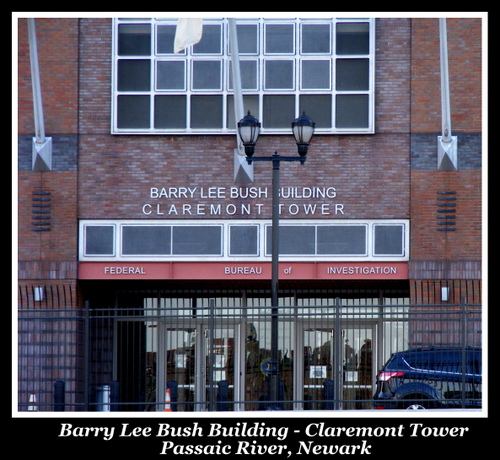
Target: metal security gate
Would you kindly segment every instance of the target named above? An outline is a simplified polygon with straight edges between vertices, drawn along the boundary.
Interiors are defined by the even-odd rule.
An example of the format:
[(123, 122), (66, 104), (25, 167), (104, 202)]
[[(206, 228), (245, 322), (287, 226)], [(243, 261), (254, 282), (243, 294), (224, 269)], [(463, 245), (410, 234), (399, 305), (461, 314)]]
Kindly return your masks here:
[[(58, 398), (57, 410), (94, 411), (249, 411), (275, 409), (282, 410), (354, 410), (371, 409), (376, 374), (393, 352), (430, 345), (481, 346), (481, 305), (411, 305), (406, 297), (361, 296), (331, 297), (322, 292), (302, 291), (283, 292), (279, 299), (278, 355), (279, 389), (277, 401), (270, 400), (271, 307), (267, 290), (200, 290), (194, 291), (132, 290), (116, 292), (111, 296), (86, 302), (84, 309), (19, 309), (20, 393), (20, 410), (29, 410), (31, 393), (37, 394), (37, 410), (56, 410), (56, 395), (51, 396), (53, 385), (66, 384), (65, 406)], [(58, 368), (50, 366), (57, 363), (76, 370), (70, 384)], [(38, 379), (28, 386), (35, 368), (44, 370), (45, 380)], [(37, 344), (52, 343), (49, 356)], [(72, 341), (60, 341), (62, 330)], [(45, 387), (42, 404), (41, 389)]]

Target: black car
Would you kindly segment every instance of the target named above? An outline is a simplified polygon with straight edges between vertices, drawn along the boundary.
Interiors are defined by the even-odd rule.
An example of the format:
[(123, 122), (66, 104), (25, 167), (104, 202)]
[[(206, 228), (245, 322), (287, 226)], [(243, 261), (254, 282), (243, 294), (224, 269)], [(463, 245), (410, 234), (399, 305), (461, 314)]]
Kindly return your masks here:
[(376, 391), (374, 395), (374, 408), (379, 409), (415, 409), (438, 408), (480, 408), (482, 392), (482, 357), (481, 348), (468, 347), (464, 348), (443, 348), (432, 347), (413, 349), (394, 353), (377, 376)]

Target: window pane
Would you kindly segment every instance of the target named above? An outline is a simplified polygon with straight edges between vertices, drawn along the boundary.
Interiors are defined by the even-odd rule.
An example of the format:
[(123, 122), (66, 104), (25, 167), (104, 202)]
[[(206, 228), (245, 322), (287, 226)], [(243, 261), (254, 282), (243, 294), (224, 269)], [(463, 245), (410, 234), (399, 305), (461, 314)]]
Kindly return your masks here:
[(354, 255), (366, 255), (366, 226), (318, 226), (317, 231), (317, 254), (330, 254), (335, 255), (339, 254)]
[(129, 56), (134, 55), (151, 55), (151, 28), (149, 24), (122, 24), (118, 26), (118, 55), (125, 55)]
[[(254, 90), (258, 89), (258, 65), (257, 61), (248, 61), (240, 61), (240, 67), (241, 81), (242, 89), (249, 90)], [(230, 71), (229, 80), (229, 89), (233, 90), (233, 84), (232, 77), (233, 79), (232, 65), (229, 66)]]
[(374, 228), (375, 237), (374, 235), (375, 246), (374, 251), (375, 255), (404, 255), (403, 234), (403, 225), (376, 225)]
[(336, 63), (336, 89), (340, 91), (359, 90), (369, 90), (369, 59), (339, 59)]
[(337, 26), (336, 40), (337, 54), (341, 55), (356, 54), (369, 54), (369, 23), (339, 23)]
[(331, 51), (330, 26), (329, 24), (304, 24), (302, 27), (302, 44), (301, 53), (324, 53), (329, 54)]
[(304, 89), (330, 89), (330, 61), (318, 61), (308, 60), (306, 61), (302, 61), (301, 88)]
[(258, 234), (259, 226), (230, 226), (230, 249), (229, 254), (233, 256), (238, 255), (251, 255), (255, 256), (258, 255)]
[(204, 24), (202, 37), (199, 43), (193, 46), (193, 54), (221, 54), (222, 50), (221, 25), (213, 25)]
[(176, 25), (159, 25), (157, 28), (157, 54), (174, 54), (174, 44), (176, 29)]
[[(249, 111), (253, 114), (259, 114), (259, 97), (255, 95), (243, 95), (243, 107), (245, 115)], [(234, 97), (230, 95), (227, 101), (227, 127), (230, 129), (235, 129), (234, 101)]]
[(221, 77), (221, 61), (217, 60), (217, 61), (193, 61), (193, 67), (192, 88), (196, 90), (222, 90)]
[(118, 60), (118, 91), (150, 91), (150, 60)]
[(173, 95), (171, 96), (155, 96), (155, 107), (154, 126), (158, 129), (186, 129), (186, 96), (180, 95)]
[(315, 123), (317, 128), (331, 128), (332, 124), (332, 96), (328, 94), (326, 95), (300, 95), (300, 108), (299, 113), (305, 112)]
[(200, 96), (191, 96), (191, 127), (194, 128), (208, 129), (209, 128), (218, 129), (222, 128), (222, 96)]
[(114, 226), (85, 226), (85, 255), (89, 256), (92, 255), (114, 255)]
[(273, 60), (265, 62), (265, 89), (294, 89), (294, 61), (284, 60)]
[(291, 122), (296, 118), (295, 113), (295, 96), (286, 95), (282, 96), (279, 95), (263, 96), (263, 128), (286, 128), (291, 129)]
[(369, 102), (368, 95), (337, 95), (336, 100), (336, 128), (364, 128), (368, 127), (369, 118), (368, 115), (368, 110)]
[(149, 96), (118, 96), (117, 105), (118, 105), (117, 126), (119, 128), (150, 128), (150, 100)]
[(170, 254), (170, 243), (171, 227), (167, 226), (124, 226), (122, 230), (122, 255), (165, 255)]
[(258, 24), (238, 24), (237, 27), (238, 49), (240, 54), (258, 54)]
[(278, 53), (282, 54), (284, 53), (288, 54), (294, 52), (294, 27), (292, 24), (288, 25), (278, 24), (267, 24), (265, 28), (265, 52), (274, 54)]
[(172, 253), (176, 255), (221, 255), (222, 251), (221, 232), (221, 226), (179, 226), (173, 228), (173, 249)]
[[(315, 226), (286, 226), (280, 226), (279, 231), (279, 253), (282, 255), (290, 255), (315, 254)], [(272, 249), (272, 226), (266, 226), (266, 255), (271, 255)]]
[(157, 89), (178, 90), (185, 90), (185, 61), (162, 61), (157, 63)]

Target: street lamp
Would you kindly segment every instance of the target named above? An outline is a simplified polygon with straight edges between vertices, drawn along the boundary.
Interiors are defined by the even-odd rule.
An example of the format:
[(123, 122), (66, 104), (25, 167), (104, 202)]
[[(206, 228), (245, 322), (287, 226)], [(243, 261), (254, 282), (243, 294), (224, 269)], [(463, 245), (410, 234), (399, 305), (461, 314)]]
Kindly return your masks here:
[(247, 114), (238, 124), (238, 132), (245, 148), (245, 152), (249, 165), (254, 161), (272, 161), (273, 167), (272, 190), (272, 237), (271, 241), (272, 253), (271, 311), (271, 356), (269, 373), (270, 377), (270, 404), (277, 404), (279, 392), (278, 333), (278, 290), (279, 268), (279, 170), (281, 161), (300, 161), (301, 165), (305, 163), (308, 147), (314, 133), (315, 123), (303, 113), (291, 123), (292, 130), (298, 149), (299, 157), (282, 157), (276, 152), (271, 157), (253, 157), (255, 146), (259, 136), (261, 124), (248, 110)]

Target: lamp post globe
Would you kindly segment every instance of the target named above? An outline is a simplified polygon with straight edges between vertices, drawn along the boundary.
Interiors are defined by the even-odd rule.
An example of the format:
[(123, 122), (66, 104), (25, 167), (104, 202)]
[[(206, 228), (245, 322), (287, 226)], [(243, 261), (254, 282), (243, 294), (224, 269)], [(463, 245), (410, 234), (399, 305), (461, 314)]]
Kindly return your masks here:
[(250, 157), (253, 155), (254, 151), (255, 145), (259, 136), (261, 124), (255, 117), (251, 115), (250, 111), (248, 111), (247, 115), (238, 122), (238, 132), (241, 140), (245, 148), (245, 154)]
[(315, 124), (303, 111), (301, 116), (295, 119), (292, 123), (292, 131), (296, 141), (298, 148), (298, 152), (300, 156), (306, 156), (309, 144), (314, 134)]

